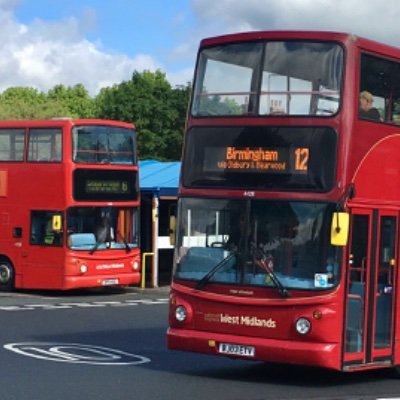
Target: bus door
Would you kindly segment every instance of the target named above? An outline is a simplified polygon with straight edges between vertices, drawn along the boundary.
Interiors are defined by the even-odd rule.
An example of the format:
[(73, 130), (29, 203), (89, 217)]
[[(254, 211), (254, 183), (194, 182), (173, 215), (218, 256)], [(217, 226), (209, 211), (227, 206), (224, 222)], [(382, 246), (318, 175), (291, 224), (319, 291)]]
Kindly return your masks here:
[(22, 286), (32, 288), (46, 288), (50, 289), (62, 286), (64, 274), (64, 268), (65, 250), (63, 246), (62, 212), (50, 210), (30, 210), (30, 219), (29, 244), (21, 249), (24, 255), (22, 259)]
[(344, 353), (344, 370), (367, 364), (391, 364), (393, 344), (393, 313), (396, 287), (395, 282), (397, 259), (396, 248), (395, 244), (398, 240), (397, 215), (394, 211), (362, 210), (352, 210), (351, 235), (349, 244), (345, 312)]

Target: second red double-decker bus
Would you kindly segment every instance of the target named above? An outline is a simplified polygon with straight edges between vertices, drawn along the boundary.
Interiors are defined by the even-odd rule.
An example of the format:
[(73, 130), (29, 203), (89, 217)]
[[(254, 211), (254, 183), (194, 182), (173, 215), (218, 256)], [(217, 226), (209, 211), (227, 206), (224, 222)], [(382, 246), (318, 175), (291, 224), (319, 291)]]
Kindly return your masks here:
[(138, 172), (135, 126), (131, 124), (107, 120), (54, 119), (27, 121), (0, 121), (0, 290), (9, 290), (14, 288), (53, 289), (66, 289), (136, 284), (140, 282), (139, 203)]
[(240, 358), (316, 366), (345, 371), (400, 366), (400, 314), (399, 277), (400, 157), (400, 50), (352, 35), (328, 32), (250, 32), (206, 39), (200, 45), (183, 154), (176, 235), (175, 263), (172, 282), (168, 342), (169, 348)]

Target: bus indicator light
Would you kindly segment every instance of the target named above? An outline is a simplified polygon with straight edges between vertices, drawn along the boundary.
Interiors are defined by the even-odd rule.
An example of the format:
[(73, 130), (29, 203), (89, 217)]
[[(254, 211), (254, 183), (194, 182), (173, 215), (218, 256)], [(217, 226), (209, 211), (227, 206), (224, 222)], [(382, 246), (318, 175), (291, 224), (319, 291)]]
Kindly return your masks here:
[(314, 310), (313, 314), (313, 318), (317, 320), (320, 320), (322, 317), (322, 313), (321, 311), (317, 309), (318, 310)]

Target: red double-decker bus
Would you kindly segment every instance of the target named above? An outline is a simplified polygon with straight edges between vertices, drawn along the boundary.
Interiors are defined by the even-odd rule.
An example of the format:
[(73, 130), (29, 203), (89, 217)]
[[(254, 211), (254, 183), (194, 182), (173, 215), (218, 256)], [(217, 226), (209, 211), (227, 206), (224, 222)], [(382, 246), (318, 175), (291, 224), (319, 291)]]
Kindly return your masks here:
[(176, 245), (167, 340), (169, 348), (231, 357), (323, 367), (343, 371), (400, 366), (400, 304), (398, 271), (400, 198), (400, 50), (352, 35), (330, 32), (250, 32), (205, 39), (200, 44), (184, 146), (176, 230)]
[(0, 290), (19, 288), (64, 290), (68, 289), (137, 284), (140, 279), (139, 210), (138, 170), (135, 126), (131, 124), (106, 120), (62, 119), (40, 120), (0, 121)]

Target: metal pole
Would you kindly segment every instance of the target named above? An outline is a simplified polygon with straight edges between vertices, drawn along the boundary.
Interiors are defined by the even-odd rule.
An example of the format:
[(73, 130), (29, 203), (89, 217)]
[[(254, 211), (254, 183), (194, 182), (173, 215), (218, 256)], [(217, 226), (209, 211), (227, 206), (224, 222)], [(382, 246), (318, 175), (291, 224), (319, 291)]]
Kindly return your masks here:
[(154, 254), (152, 265), (152, 277), (151, 281), (152, 283), (152, 287), (154, 288), (158, 287), (158, 245), (159, 223), (159, 201), (158, 197), (154, 194), (152, 202), (152, 230), (153, 234), (152, 241), (152, 250)]
[(145, 287), (145, 283), (146, 267), (145, 263), (146, 257), (155, 255), (151, 252), (147, 252), (142, 254), (142, 262), (141, 279), (141, 288), (144, 289)]

